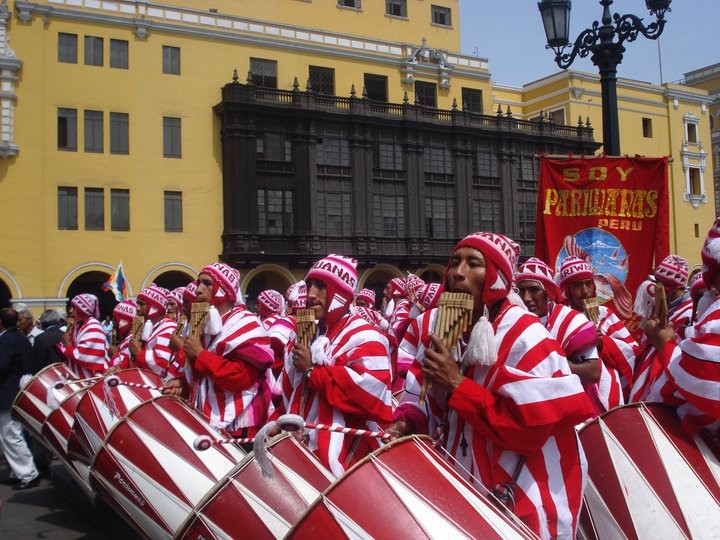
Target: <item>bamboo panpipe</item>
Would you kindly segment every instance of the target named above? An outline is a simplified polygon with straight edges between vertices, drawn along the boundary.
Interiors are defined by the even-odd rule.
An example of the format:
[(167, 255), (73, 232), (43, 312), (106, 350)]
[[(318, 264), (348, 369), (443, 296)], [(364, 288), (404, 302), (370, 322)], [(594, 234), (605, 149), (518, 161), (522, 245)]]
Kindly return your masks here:
[(596, 296), (592, 298), (584, 299), (583, 298), (584, 312), (588, 319), (596, 326), (598, 325), (600, 315), (599, 310), (599, 304)]
[[(458, 293), (444, 292), (440, 297), (438, 305), (438, 312), (433, 331), (441, 340), (446, 348), (450, 350), (456, 345), (457, 341), (472, 323), (473, 301), (473, 297), (465, 293)], [(419, 398), (419, 405), (424, 407), (427, 390), (430, 386), (430, 380), (425, 376)]]
[(173, 333), (174, 336), (179, 337), (181, 336), (181, 334), (186, 322), (186, 318), (184, 314), (179, 314), (178, 319), (176, 327)]
[(313, 309), (302, 309), (296, 311), (295, 317), (297, 325), (297, 341), (304, 346), (309, 347), (312, 341), (316, 331), (316, 321)]
[(188, 335), (195, 337), (199, 337), (205, 325), (205, 323), (209, 314), (209, 302), (194, 302), (191, 307), (190, 322)]
[(131, 332), (134, 339), (141, 340), (143, 328), (145, 323), (144, 317), (140, 316), (134, 316), (132, 321)]
[(66, 333), (70, 336), (72, 336), (73, 328), (74, 330), (75, 318), (73, 317), (67, 317), (66, 326)]
[(654, 290), (655, 294), (653, 312), (653, 317), (657, 319), (661, 327), (666, 327), (668, 320), (668, 315), (667, 298), (662, 283), (656, 283)]

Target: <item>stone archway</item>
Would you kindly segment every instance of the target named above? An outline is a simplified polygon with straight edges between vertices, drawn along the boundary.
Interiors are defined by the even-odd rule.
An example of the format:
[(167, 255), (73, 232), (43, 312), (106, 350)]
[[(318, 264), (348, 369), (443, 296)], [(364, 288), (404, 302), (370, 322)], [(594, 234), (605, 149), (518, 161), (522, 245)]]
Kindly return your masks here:
[(185, 272), (177, 270), (170, 270), (160, 274), (154, 278), (154, 283), (159, 286), (171, 290), (180, 287), (186, 287), (190, 282), (195, 280), (196, 276), (191, 276)]
[(118, 303), (114, 296), (111, 292), (102, 290), (102, 285), (109, 279), (110, 275), (108, 272), (98, 271), (89, 271), (78, 275), (71, 281), (67, 289), (66, 296), (71, 300), (75, 295), (87, 293), (97, 296), (99, 301), (100, 320), (102, 321), (106, 316), (112, 316), (112, 312), (114, 308)]
[(265, 269), (252, 275), (249, 280), (245, 283), (245, 287), (244, 298), (249, 310), (256, 311), (256, 298), (263, 290), (270, 289), (274, 289), (284, 296), (287, 289), (292, 283), (287, 276), (273, 269)]
[(403, 273), (394, 266), (384, 265), (378, 265), (365, 271), (361, 277), (361, 288), (369, 289), (375, 291), (376, 295), (376, 300), (375, 304), (377, 309), (380, 309), (383, 304), (383, 291), (388, 282), (392, 279), (398, 277), (404, 277)]

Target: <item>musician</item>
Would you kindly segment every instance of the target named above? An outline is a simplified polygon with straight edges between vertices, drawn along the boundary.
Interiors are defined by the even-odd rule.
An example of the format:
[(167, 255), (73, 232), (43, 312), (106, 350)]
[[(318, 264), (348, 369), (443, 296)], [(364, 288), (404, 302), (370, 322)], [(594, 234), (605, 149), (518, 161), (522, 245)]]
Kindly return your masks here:
[(186, 287), (178, 287), (168, 292), (166, 309), (167, 313), (167, 317), (175, 321), (179, 320), (183, 311), (183, 294)]
[(686, 332), (696, 321), (696, 310), (697, 302), (707, 288), (706, 288), (702, 279), (702, 273), (698, 268), (697, 272), (692, 274), (688, 279), (688, 290), (686, 295), (683, 295), (683, 301), (669, 315), (668, 320), (672, 324), (676, 331), (676, 340), (679, 342), (687, 337)]
[(375, 309), (376, 294), (372, 289), (363, 288), (356, 296), (355, 301), (355, 305), (360, 307), (364, 307), (370, 309)]
[(126, 299), (117, 304), (113, 310), (113, 317), (115, 321), (115, 329), (119, 343), (110, 345), (109, 350), (111, 369), (113, 372), (131, 367), (131, 355), (129, 345), (133, 337), (131, 332), (133, 319), (136, 315), (136, 302), (132, 299)]
[(167, 316), (166, 309), (169, 290), (154, 284), (145, 288), (137, 295), (136, 306), (137, 316), (144, 317), (145, 323), (140, 337), (131, 337), (128, 346), (132, 361), (136, 367), (151, 370), (166, 381), (176, 377), (181, 367), (171, 361), (172, 353), (170, 341), (176, 326), (176, 321)]
[(599, 359), (599, 354), (596, 346), (599, 340), (594, 324), (581, 312), (558, 302), (559, 292), (554, 280), (554, 273), (548, 265), (539, 259), (533, 257), (520, 266), (515, 276), (515, 282), (518, 293), (528, 310), (538, 316), (545, 327), (561, 346), (568, 360), (571, 372), (578, 375), (591, 401), (596, 407), (596, 414), (604, 412), (621, 402), (621, 392), (619, 382), (614, 372), (610, 372)]
[[(578, 377), (572, 374), (562, 350), (535, 316), (508, 299), (519, 248), (515, 242), (499, 234), (479, 232), (465, 237), (454, 247), (446, 269), (444, 283), (445, 291), (470, 294), (473, 299), (472, 330), (465, 333), (451, 352), (433, 331), (439, 309), (429, 310), (412, 322), (400, 347), (400, 353), (414, 359), (406, 380), (405, 392), (389, 430), (392, 434), (425, 433), (436, 435), (461, 474), (490, 488), (506, 484), (504, 491), (514, 491), (514, 512), (537, 534), (544, 538), (573, 538), (581, 503), (587, 464), (574, 427), (595, 413)], [(425, 378), (431, 382), (425, 407), (420, 406), (418, 397)]]
[[(296, 341), (286, 362), (283, 374), (283, 406), (275, 413), (288, 412), (299, 414), (308, 422), (376, 431), (379, 424), (388, 424), (392, 416), (389, 386), (391, 381), (390, 364), (387, 341), (374, 326), (350, 312), (357, 280), (356, 260), (332, 254), (315, 263), (306, 276), (308, 308), (313, 309), (317, 322), (317, 335), (310, 348)], [(321, 431), (310, 430), (307, 434), (309, 448), (337, 476), (379, 446), (377, 440)]]
[(688, 277), (689, 270), (687, 261), (683, 258), (675, 254), (671, 254), (666, 257), (658, 264), (653, 273), (657, 281), (662, 284), (665, 291), (669, 316), (671, 316), (682, 302), (685, 291), (685, 287)]
[(210, 314), (199, 338), (191, 331), (184, 339), (184, 353), (187, 361), (183, 379), (175, 379), (167, 383), (163, 393), (177, 395), (181, 393), (185, 383), (189, 391), (189, 401), (216, 429), (223, 429), (232, 435), (245, 438), (255, 436), (260, 427), (266, 423), (270, 405), (270, 391), (265, 371), (272, 365), (273, 356), (268, 335), (262, 327), (258, 318), (241, 304), (240, 291), (240, 273), (224, 263), (213, 263), (201, 269), (196, 282), (196, 303), (211, 303)]
[[(599, 305), (598, 310), (598, 320), (596, 324), (598, 335), (600, 339), (597, 346), (601, 360), (608, 369), (616, 372), (622, 389), (622, 396), (618, 396), (618, 404), (623, 404), (627, 398), (632, 384), (636, 355), (640, 347), (625, 325), (613, 311), (606, 305)], [(578, 311), (585, 311), (584, 300), (594, 299), (598, 296), (591, 266), (582, 259), (575, 257), (568, 257), (562, 261), (558, 274), (559, 286), (568, 305)]]
[(701, 252), (702, 268), (702, 277), (708, 289), (698, 303), (697, 316), (698, 321), (693, 328), (692, 336), (678, 344), (675, 339), (675, 331), (670, 323), (662, 328), (654, 319), (648, 322), (648, 337), (663, 357), (667, 367), (650, 392), (649, 399), (661, 401), (676, 406), (683, 430), (692, 436), (703, 428), (720, 438), (720, 356), (718, 352), (720, 345), (720, 218), (717, 218), (708, 233)]
[(391, 321), (396, 308), (396, 304), (406, 295), (404, 278), (392, 278), (386, 285), (383, 291), (383, 302), (384, 306), (382, 311), (384, 319)]
[(109, 364), (107, 341), (99, 319), (98, 298), (94, 295), (85, 293), (77, 295), (70, 301), (74, 312), (74, 324), (63, 336), (59, 348), (72, 370), (81, 378), (86, 378), (101, 375), (105, 372)]
[[(694, 336), (694, 327), (698, 320), (701, 310), (700, 302), (704, 297), (708, 289), (702, 276), (702, 272), (699, 272), (691, 278), (689, 289), (689, 299), (692, 303), (692, 308), (691, 317), (685, 323), (684, 330), (681, 332), (675, 320), (668, 321), (674, 326), (678, 337), (682, 335), (682, 339), (678, 339), (678, 342), (687, 337)], [(704, 305), (702, 309), (706, 309), (708, 305)], [(712, 296), (708, 299), (712, 301)]]
[(277, 291), (272, 289), (268, 289), (261, 292), (257, 298), (257, 313), (262, 323), (263, 327), (267, 330), (280, 318), (284, 315), (285, 309), (285, 302), (283, 296)]

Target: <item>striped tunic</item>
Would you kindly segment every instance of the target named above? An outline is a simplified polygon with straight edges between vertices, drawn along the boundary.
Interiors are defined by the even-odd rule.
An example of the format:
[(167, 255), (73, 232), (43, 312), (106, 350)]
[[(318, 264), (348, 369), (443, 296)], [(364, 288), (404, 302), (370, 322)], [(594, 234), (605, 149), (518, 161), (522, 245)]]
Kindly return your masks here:
[(155, 373), (162, 378), (165, 382), (178, 376), (178, 365), (171, 362), (174, 353), (170, 347), (170, 339), (177, 326), (177, 322), (169, 317), (164, 317), (154, 324), (154, 325), (150, 336), (135, 359), (135, 363), (138, 368), (147, 369)]
[(574, 538), (585, 482), (587, 463), (574, 426), (592, 416), (594, 410), (578, 377), (571, 373), (566, 359), (557, 343), (533, 314), (505, 300), (493, 323), (498, 360), (494, 366), (464, 366), (462, 370), (466, 378), (449, 397), (437, 384), (428, 390), (426, 408), (417, 404), (423, 378), (421, 369), (428, 335), (436, 322), (437, 308), (425, 313), (412, 322), (400, 347), (400, 353), (415, 358), (406, 380), (406, 390), (395, 416), (412, 420), (418, 431), (438, 435), (459, 471), (473, 481), (489, 488), (510, 482), (522, 456), (526, 456), (515, 485), (515, 513), (542, 538)]
[(222, 315), (222, 330), (215, 336), (202, 335), (204, 349), (191, 365), (192, 369), (185, 369), (185, 376), (192, 389), (190, 403), (207, 418), (214, 428), (227, 430), (230, 434), (253, 436), (267, 420), (270, 408), (270, 390), (265, 372), (273, 363), (273, 356), (268, 335), (255, 315), (239, 306)]
[(666, 367), (663, 355), (659, 354), (656, 348), (649, 343), (646, 338), (641, 341), (642, 349), (637, 358), (633, 384), (628, 400), (629, 404), (642, 401), (646, 401), (654, 384), (660, 377)]
[(114, 367), (118, 367), (122, 369), (128, 369), (131, 365), (131, 356), (129, 348), (129, 344), (133, 337), (132, 333), (130, 331), (118, 345), (117, 353), (111, 360), (110, 364)]
[(661, 353), (667, 361), (668, 367), (652, 388), (649, 399), (660, 400), (668, 404), (676, 406), (683, 428), (687, 433), (693, 434), (703, 427), (720, 436), (720, 298), (706, 310), (694, 328), (693, 336), (682, 341), (679, 345), (673, 341), (667, 342)]
[[(294, 369), (291, 355), (286, 359), (282, 381), (284, 411), (301, 415), (308, 422), (360, 429), (377, 430), (380, 425), (385, 425), (392, 420), (390, 385), (391, 375), (387, 341), (376, 328), (357, 315), (345, 314), (328, 332), (330, 365), (315, 365), (308, 379)], [(309, 447), (334, 474), (339, 475), (370, 452), (379, 447), (379, 441), (324, 431), (308, 430)]]
[(687, 327), (692, 324), (693, 310), (693, 301), (691, 297), (683, 302), (674, 310), (669, 315), (668, 322), (672, 324), (675, 329), (678, 342), (686, 338), (685, 332)]
[(100, 375), (105, 372), (108, 367), (109, 361), (107, 354), (108, 346), (106, 336), (99, 321), (91, 317), (78, 322), (73, 332), (73, 344), (65, 348), (63, 352), (70, 366), (81, 379)]
[(633, 380), (636, 356), (639, 351), (639, 346), (623, 322), (616, 314), (604, 305), (599, 307), (600, 316), (597, 327), (602, 333), (601, 342), (598, 346), (600, 358), (604, 363), (608, 370), (616, 372), (621, 386), (624, 400), (628, 398)]

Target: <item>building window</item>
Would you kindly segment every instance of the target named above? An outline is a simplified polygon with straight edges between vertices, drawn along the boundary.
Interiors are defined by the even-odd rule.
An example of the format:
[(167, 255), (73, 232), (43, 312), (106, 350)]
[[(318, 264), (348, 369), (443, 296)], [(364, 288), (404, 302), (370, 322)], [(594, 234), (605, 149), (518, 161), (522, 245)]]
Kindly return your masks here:
[(387, 85), (388, 79), (386, 76), (364, 73), (364, 88), (368, 99), (375, 101), (386, 103), (388, 100), (388, 96)]
[(76, 187), (58, 187), (58, 230), (78, 230), (78, 191)]
[(110, 154), (121, 154), (125, 155), (129, 154), (129, 115), (125, 113), (110, 112)]
[(181, 119), (173, 117), (163, 117), (163, 153), (164, 157), (170, 157), (177, 158), (181, 157)]
[(172, 46), (162, 46), (162, 59), (163, 63), (162, 70), (163, 74), (169, 74), (180, 75), (181, 72), (180, 67), (180, 48)]
[(130, 231), (129, 219), (129, 189), (111, 189), (111, 231)]
[(183, 228), (182, 203), (182, 192), (176, 191), (164, 191), (164, 210), (165, 232), (182, 232)]
[(437, 104), (436, 84), (420, 81), (416, 81), (414, 85), (415, 87), (415, 103), (427, 107), (436, 108)]
[(446, 26), (452, 26), (451, 17), (451, 12), (450, 8), (440, 6), (432, 5), (431, 8), (431, 22), (434, 24)]
[(361, 0), (338, 0), (337, 5), (341, 7), (347, 7), (351, 8), (360, 9), (361, 7)]
[(652, 120), (649, 118), (642, 118), (642, 123), (643, 137), (647, 138), (651, 138), (653, 137), (652, 130)]
[(268, 88), (277, 88), (277, 61), (255, 58), (250, 58), (250, 76), (253, 85)]
[(690, 196), (702, 196), (704, 192), (702, 188), (701, 179), (701, 173), (700, 168), (690, 167), (688, 169), (688, 192)]
[(444, 239), (451, 239), (455, 237), (454, 230), (454, 200), (450, 197), (425, 197), (425, 204), (426, 233), (429, 238)]
[(466, 88), (462, 88), (462, 110), (482, 114), (482, 92), (481, 90)]
[(293, 212), (292, 191), (286, 190), (271, 190), (259, 189), (257, 193), (258, 197), (258, 208), (259, 230), (259, 234), (273, 234), (277, 235), (286, 234), (292, 234), (293, 230)]
[(399, 144), (379, 142), (378, 145), (378, 168), (386, 170), (403, 170), (403, 157), (402, 148)]
[(350, 167), (350, 152), (349, 143), (346, 139), (328, 138), (324, 138), (322, 143), (317, 145), (317, 164), (321, 165), (341, 167)]
[(85, 65), (99, 66), (103, 66), (103, 38), (92, 36), (85, 36), (84, 41), (84, 59)]
[(518, 187), (533, 190), (537, 189), (537, 169), (535, 159), (533, 156), (527, 155), (518, 155)]
[(61, 62), (77, 64), (77, 44), (78, 42), (76, 34), (58, 33), (58, 61)]
[(84, 148), (85, 152), (98, 153), (103, 153), (103, 111), (84, 110)]
[(481, 189), (478, 193), (478, 198), (473, 200), (473, 204), (472, 209), (473, 213), (472, 218), (472, 224), (473, 230), (484, 231), (493, 231), (502, 230), (502, 204), (499, 190)]
[(405, 197), (401, 195), (379, 194), (373, 194), (373, 208), (375, 219), (375, 232), (379, 237), (392, 238), (401, 238), (405, 236)]
[(317, 191), (318, 215), (318, 227), (321, 234), (326, 236), (339, 237), (350, 236), (352, 232), (351, 194), (348, 192), (324, 191)]
[(128, 41), (115, 39), (110, 39), (110, 68), (128, 69), (129, 65), (128, 54)]
[(407, 0), (386, 0), (386, 14), (391, 16), (402, 17), (407, 17)]
[(57, 130), (58, 140), (58, 150), (77, 151), (77, 109), (58, 108)]
[(423, 158), (424, 159), (425, 181), (429, 182), (454, 183), (453, 166), (453, 161), (451, 152), (448, 148), (444, 147), (430, 147), (426, 148)]
[(101, 188), (85, 188), (84, 192), (85, 214), (85, 230), (99, 231), (104, 229), (104, 190)]
[(698, 143), (697, 125), (696, 123), (686, 123), (686, 127), (687, 143)]
[(265, 132), (263, 136), (256, 139), (256, 151), (259, 158), (264, 160), (288, 163), (292, 161), (292, 145), (291, 141), (285, 139), (284, 135), (279, 133), (273, 133)]
[(563, 109), (559, 109), (552, 111), (548, 114), (548, 121), (555, 124), (560, 125), (565, 125), (566, 123), (565, 116), (565, 112), (564, 107)]
[(309, 79), (312, 91), (319, 94), (330, 95), (334, 95), (334, 69), (315, 66), (309, 66)]

